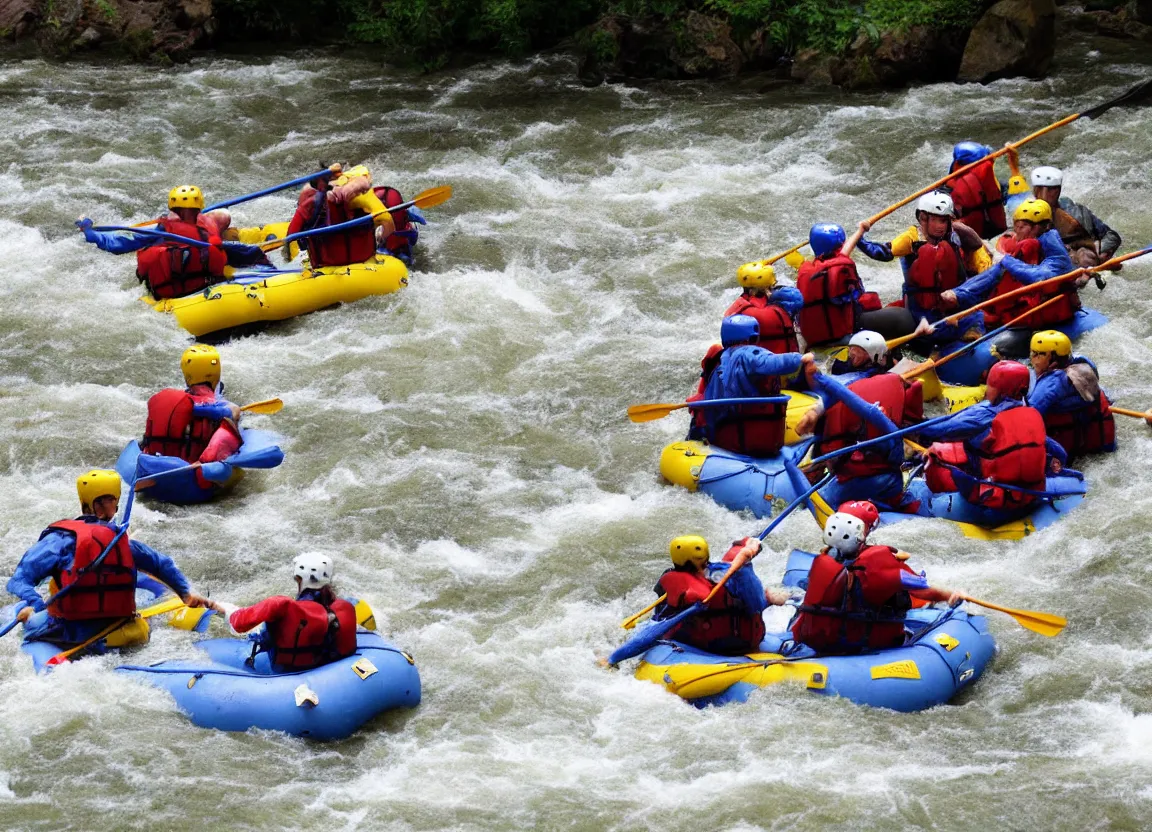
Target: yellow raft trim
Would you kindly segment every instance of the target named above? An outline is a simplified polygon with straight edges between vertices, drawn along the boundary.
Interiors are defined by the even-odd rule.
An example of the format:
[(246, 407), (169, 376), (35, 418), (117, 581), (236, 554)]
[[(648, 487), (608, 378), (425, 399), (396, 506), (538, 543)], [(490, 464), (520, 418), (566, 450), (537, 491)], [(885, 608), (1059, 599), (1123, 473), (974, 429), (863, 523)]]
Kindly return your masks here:
[(349, 303), (371, 295), (383, 295), (395, 292), (408, 284), (408, 271), (403, 262), (390, 256), (378, 254), (364, 263), (338, 267), (306, 268), (300, 273), (275, 275), (243, 285), (227, 283), (217, 284), (195, 294), (179, 298), (158, 300), (146, 295), (140, 299), (158, 312), (174, 314), (179, 325), (196, 337), (247, 324), (284, 320), (343, 303)]
[[(735, 684), (743, 682), (762, 688), (781, 683), (801, 684), (810, 689), (823, 689), (827, 684), (828, 670), (826, 665), (814, 660), (790, 660), (781, 654), (769, 653), (755, 653), (733, 658), (730, 664), (689, 664), (657, 665), (641, 661), (634, 675), (638, 679), (659, 684), (669, 691), (687, 700), (703, 698), (721, 693)], [(675, 685), (670, 680), (669, 673), (675, 673), (679, 680)]]
[(915, 661), (910, 660), (902, 660), (882, 665), (875, 665), (870, 668), (870, 672), (872, 680), (891, 679), (920, 680), (921, 676), (918, 666)]

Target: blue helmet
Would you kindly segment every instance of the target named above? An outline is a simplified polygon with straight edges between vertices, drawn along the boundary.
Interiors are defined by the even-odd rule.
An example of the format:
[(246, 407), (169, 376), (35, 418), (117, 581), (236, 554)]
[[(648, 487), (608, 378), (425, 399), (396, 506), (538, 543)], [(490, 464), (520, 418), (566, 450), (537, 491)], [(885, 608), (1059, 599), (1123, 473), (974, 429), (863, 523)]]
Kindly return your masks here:
[(822, 257), (842, 247), (846, 239), (846, 233), (842, 226), (831, 223), (818, 223), (811, 227), (809, 235), (809, 244), (817, 257)]
[(980, 160), (992, 153), (992, 149), (985, 145), (972, 141), (963, 141), (955, 145), (953, 151), (953, 169), (971, 164)]
[(757, 320), (749, 315), (738, 314), (723, 318), (721, 329), (721, 340), (722, 346), (727, 347), (737, 343), (753, 341), (759, 338), (759, 324)]

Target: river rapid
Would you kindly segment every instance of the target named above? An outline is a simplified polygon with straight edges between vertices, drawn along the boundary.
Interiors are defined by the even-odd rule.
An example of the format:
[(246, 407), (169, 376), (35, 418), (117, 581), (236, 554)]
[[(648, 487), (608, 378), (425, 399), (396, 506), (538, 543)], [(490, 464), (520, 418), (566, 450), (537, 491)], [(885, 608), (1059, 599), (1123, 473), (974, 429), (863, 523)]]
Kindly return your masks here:
[[(4, 578), (47, 523), (76, 513), (74, 477), (89, 467), (110, 466), (127, 440), (142, 433), (147, 397), (179, 381), (178, 358), (190, 337), (139, 301), (133, 261), (84, 245), (72, 220), (139, 221), (158, 214), (170, 186), (197, 182), (212, 202), (314, 171), (318, 159), (361, 162), (406, 194), (450, 183), (456, 196), (429, 216), (409, 289), (305, 317), (221, 346), (228, 397), (239, 403), (281, 395), (284, 411), (247, 420), (286, 436), (284, 466), (251, 474), (229, 498), (187, 509), (140, 501), (133, 514), (133, 536), (173, 556), (200, 590), (239, 604), (290, 591), (290, 557), (304, 548), (335, 553), (339, 589), (371, 600), (384, 633), (415, 656), (425, 685), (420, 709), (380, 719), (347, 741), (320, 746), (269, 732), (227, 734), (194, 728), (162, 693), (111, 673), (112, 658), (89, 659), (37, 678), (13, 636), (0, 642), (0, 825), (7, 828), (562, 829), (1143, 829), (1152, 825), (1152, 579), (1148, 558), (1152, 434), (1140, 421), (1116, 418), (1121, 452), (1087, 464), (1089, 498), (1059, 525), (1014, 544), (970, 541), (948, 524), (922, 521), (880, 530), (876, 539), (912, 551), (933, 582), (1015, 607), (1058, 612), (1072, 621), (1060, 638), (1044, 639), (991, 612), (1000, 653), (982, 679), (953, 704), (913, 716), (869, 709), (784, 687), (761, 692), (745, 705), (699, 712), (659, 688), (594, 664), (624, 637), (618, 622), (650, 601), (672, 535), (701, 532), (717, 548), (764, 525), (658, 480), (658, 451), (686, 431), (686, 415), (633, 426), (626, 405), (682, 399), (735, 294), (735, 267), (797, 243), (816, 220), (853, 224), (943, 174), (953, 142), (971, 137), (996, 146), (1119, 93), (1148, 75), (1135, 50), (1074, 43), (1049, 79), (853, 95), (807, 88), (761, 94), (754, 82), (582, 88), (561, 56), (426, 75), (397, 72), (373, 60), (313, 53), (271, 58), (214, 56), (171, 69), (30, 61), (0, 64), (0, 261), (0, 481)], [(1114, 111), (1053, 133), (1023, 149), (1024, 168), (1053, 163), (1066, 171), (1066, 190), (1119, 230), (1129, 251), (1152, 241), (1152, 109)], [(1112, 321), (1079, 342), (1119, 405), (1152, 406), (1152, 264), (1137, 261), (1084, 298)], [(788, 549), (820, 545), (812, 518), (797, 513), (772, 534), (755, 568), (766, 584), (778, 578)], [(289, 192), (233, 209), (238, 226), (289, 219), (295, 196)], [(136, 663), (187, 653), (189, 634), (158, 627)], [(862, 260), (863, 278), (888, 301), (898, 294), (899, 267)], [(879, 224), (871, 239), (888, 239), (913, 222), (910, 207)]]

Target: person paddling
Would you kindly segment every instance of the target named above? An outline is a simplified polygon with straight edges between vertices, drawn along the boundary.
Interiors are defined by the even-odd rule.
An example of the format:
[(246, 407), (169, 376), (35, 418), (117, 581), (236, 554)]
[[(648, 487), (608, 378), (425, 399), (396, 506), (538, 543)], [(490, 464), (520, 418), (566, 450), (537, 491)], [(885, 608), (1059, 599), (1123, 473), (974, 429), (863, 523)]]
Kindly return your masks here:
[[(1048, 165), (1034, 169), (1031, 178), (1034, 197), (1048, 203), (1052, 211), (1054, 225), (1068, 249), (1073, 261), (1078, 267), (1091, 268), (1112, 258), (1122, 243), (1120, 235), (1097, 217), (1087, 207), (1078, 204), (1062, 194), (1064, 175), (1060, 169)], [(1117, 264), (1112, 270), (1118, 270), (1122, 267)]]
[(929, 603), (944, 602), (956, 607), (962, 599), (960, 594), (947, 589), (930, 587), (924, 574), (914, 572), (905, 562), (909, 556), (890, 546), (866, 545), (868, 536), (878, 523), (880, 516), (875, 505), (866, 500), (843, 503), (825, 522), (823, 537), (826, 545), (811, 566), (804, 598), (789, 628), (795, 640), (822, 654), (849, 654), (902, 646), (905, 642), (904, 618), (916, 599)]
[(171, 189), (168, 198), (169, 215), (155, 224), (157, 230), (209, 244), (205, 246), (187, 244), (151, 235), (142, 229), (139, 233), (95, 231), (90, 217), (82, 216), (75, 222), (87, 241), (112, 254), (137, 252), (137, 277), (155, 299), (163, 299), (186, 296), (226, 279), (225, 266), (271, 265), (262, 250), (257, 246), (222, 239), (231, 222), (230, 212), (221, 209), (203, 214), (205, 204), (202, 189), (193, 185), (182, 185)]
[[(24, 553), (7, 585), (7, 590), (27, 604), (16, 617), (24, 623), (25, 641), (45, 641), (60, 645), (80, 645), (123, 618), (125, 624), (102, 641), (107, 648), (147, 642), (150, 634), (146, 620), (134, 618), (136, 611), (135, 590), (137, 570), (144, 570), (172, 589), (187, 606), (219, 609), (215, 603), (196, 593), (171, 558), (123, 534), (99, 564), (95, 563), (116, 536), (117, 526), (112, 522), (118, 509), (122, 486), (120, 476), (113, 470), (92, 470), (77, 478), (77, 491), (83, 514), (74, 520), (58, 520), (41, 533), (39, 541)], [(49, 577), (58, 589), (67, 591), (48, 607), (36, 587)]]
[(1028, 402), (1042, 417), (1047, 433), (1065, 448), (1070, 462), (1086, 454), (1116, 451), (1114, 418), (1110, 410), (1111, 401), (1100, 385), (1098, 370), (1088, 358), (1072, 354), (1071, 342), (1067, 335), (1054, 329), (1034, 333), (1030, 343), (1030, 360), (1036, 376), (1035, 384), (1028, 397)]
[(266, 631), (259, 637), (253, 655), (260, 651), (267, 651), (273, 667), (279, 670), (304, 670), (322, 665), (354, 653), (357, 645), (356, 636), (357, 624), (355, 608), (352, 603), (337, 596), (333, 587), (334, 558), (322, 553), (303, 553), (293, 560), (293, 575), (297, 589), (296, 597), (274, 596), (251, 606), (241, 608), (228, 602), (219, 602), (219, 608), (236, 634), (247, 633), (262, 624), (268, 625)]
[[(223, 460), (238, 451), (242, 443), (239, 427), (241, 412), (237, 406), (222, 397), (220, 353), (210, 345), (196, 344), (184, 350), (180, 362), (186, 386), (184, 390), (170, 388), (157, 392), (148, 400), (148, 414), (141, 448), (143, 453), (178, 457), (189, 463), (209, 463)], [(197, 481), (203, 489), (212, 485), (196, 470)]]
[[(305, 237), (310, 264), (313, 268), (343, 266), (361, 263), (374, 259), (377, 249), (377, 229), (381, 229), (382, 236), (386, 241), (396, 230), (394, 219), (373, 189), (371, 172), (362, 164), (344, 171), (338, 164), (329, 167), (333, 177), (322, 176), (309, 182), (300, 193), (295, 211), (285, 236), (308, 230), (320, 229), (371, 215), (373, 220), (354, 228)], [(290, 246), (283, 249), (285, 259), (291, 260)]]
[(797, 353), (799, 348), (794, 319), (803, 305), (803, 298), (796, 288), (779, 284), (772, 266), (765, 261), (755, 261), (741, 265), (737, 271), (737, 280), (744, 292), (728, 307), (724, 314), (725, 318), (737, 315), (747, 315), (755, 319), (759, 326), (758, 338), (754, 344), (776, 354)]
[(784, 592), (765, 589), (752, 568), (751, 558), (760, 552), (762, 545), (757, 538), (745, 538), (735, 541), (719, 563), (711, 563), (708, 543), (702, 536), (684, 535), (671, 540), (669, 551), (673, 566), (662, 574), (654, 589), (657, 594), (666, 596), (666, 600), (657, 606), (653, 615), (653, 621), (665, 620), (706, 598), (737, 556), (745, 552), (749, 559), (727, 582), (702, 611), (686, 619), (664, 635), (665, 639), (677, 641), (708, 652), (732, 656), (758, 650), (766, 630), (762, 614), (769, 604), (781, 605), (788, 599)]

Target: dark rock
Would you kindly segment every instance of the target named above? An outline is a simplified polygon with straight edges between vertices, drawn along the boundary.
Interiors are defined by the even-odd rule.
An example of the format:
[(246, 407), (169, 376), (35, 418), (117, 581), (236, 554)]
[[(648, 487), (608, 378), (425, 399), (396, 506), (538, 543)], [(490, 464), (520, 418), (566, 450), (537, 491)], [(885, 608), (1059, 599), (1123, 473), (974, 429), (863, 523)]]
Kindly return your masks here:
[(1147, 25), (1152, 25), (1152, 0), (1135, 0), (1134, 7), (1134, 17), (1139, 23)]
[(1055, 48), (1055, 5), (1053, 0), (1000, 0), (977, 22), (968, 40), (960, 67), (958, 80), (986, 83), (995, 79), (1019, 76), (1042, 77), (1050, 68)]
[(607, 15), (577, 36), (580, 53), (578, 76), (584, 84), (589, 86), (626, 79), (684, 79), (733, 76), (742, 70), (746, 56), (733, 39), (728, 24), (719, 19), (695, 12), (668, 20), (622, 15)]
[(792, 67), (792, 77), (807, 83), (832, 84), (855, 90), (882, 87), (898, 87), (913, 81), (940, 81), (954, 78), (961, 59), (966, 31), (959, 29), (934, 29), (927, 26), (913, 26), (904, 32), (883, 32), (877, 40), (861, 33), (842, 56), (830, 56), (809, 48), (796, 54)]
[(35, 24), (39, 17), (39, 10), (35, 0), (0, 0), (0, 35), (6, 38), (18, 39), (26, 35)]

